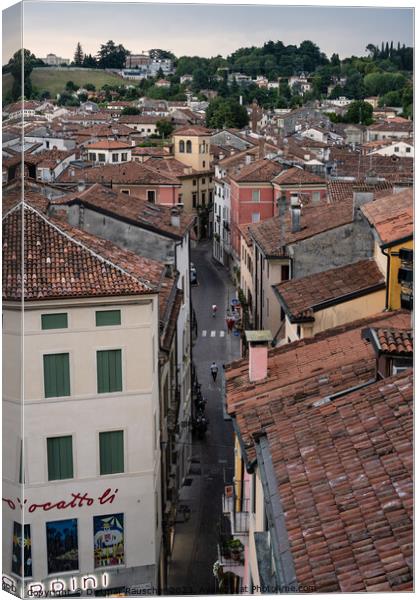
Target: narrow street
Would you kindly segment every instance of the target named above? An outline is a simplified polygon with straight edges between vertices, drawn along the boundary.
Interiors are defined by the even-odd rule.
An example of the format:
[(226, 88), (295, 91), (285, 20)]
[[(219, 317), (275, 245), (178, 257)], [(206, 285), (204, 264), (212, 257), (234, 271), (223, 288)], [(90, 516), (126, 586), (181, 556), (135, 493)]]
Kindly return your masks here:
[[(193, 439), (192, 463), (189, 477), (181, 492), (181, 502), (191, 507), (191, 515), (188, 521), (177, 524), (173, 552), (169, 567), (168, 594), (216, 594), (215, 580), (212, 569), (216, 560), (222, 514), (222, 498), (225, 482), (231, 481), (233, 466), (233, 429), (230, 421), (224, 418), (222, 399), (223, 364), (239, 357), (239, 337), (227, 333), (225, 319), (226, 311), (231, 299), (235, 294), (234, 287), (223, 267), (216, 264), (211, 257), (211, 243), (205, 242), (199, 244), (190, 257), (197, 269), (198, 285), (192, 288), (192, 299), (197, 321), (197, 337), (193, 350), (193, 358), (204, 398), (207, 400), (206, 415), (209, 420), (209, 427), (203, 440)], [(219, 368), (216, 383), (211, 379), (210, 366), (215, 360)], [(214, 303), (218, 308), (216, 317), (212, 316), (211, 308)]]

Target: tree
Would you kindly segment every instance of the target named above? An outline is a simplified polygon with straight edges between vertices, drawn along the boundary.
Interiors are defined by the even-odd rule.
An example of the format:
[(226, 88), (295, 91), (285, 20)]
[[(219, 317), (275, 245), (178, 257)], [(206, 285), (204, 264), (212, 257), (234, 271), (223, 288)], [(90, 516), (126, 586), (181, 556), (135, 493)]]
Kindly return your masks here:
[(80, 88), (71, 80), (67, 82), (65, 87), (67, 91), (76, 91)]
[[(32, 91), (32, 84), (30, 78), (31, 73), (33, 69), (33, 64), (36, 58), (30, 51), (26, 49), (18, 50), (9, 61), (8, 69), (12, 76), (13, 80), (11, 95), (14, 102), (23, 96), (27, 99), (31, 97)], [(23, 62), (23, 91), (22, 88), (22, 60)]]
[(117, 45), (110, 39), (106, 44), (102, 44), (98, 53), (98, 66), (103, 69), (109, 68), (120, 69), (125, 66), (126, 59), (130, 52), (126, 49), (121, 44)]
[(86, 68), (97, 68), (97, 62), (95, 58), (90, 54), (86, 55), (86, 53), (83, 59), (83, 64), (82, 66)]
[(344, 118), (345, 122), (350, 123), (358, 124), (369, 125), (373, 122), (372, 117), (373, 109), (372, 105), (362, 100), (357, 100), (349, 105), (346, 113)]
[(78, 41), (74, 55), (74, 64), (78, 66), (82, 66), (84, 57), (81, 44)]
[(165, 119), (160, 120), (156, 122), (156, 127), (160, 137), (164, 138), (168, 138), (170, 137), (174, 130), (174, 125), (169, 121)]
[(121, 115), (137, 115), (141, 114), (141, 111), (137, 108), (133, 106), (127, 106), (126, 108), (125, 106), (121, 112)]
[(246, 108), (233, 99), (226, 99), (218, 97), (210, 101), (209, 105), (206, 111), (206, 121), (208, 127), (220, 129), (227, 127), (241, 129), (246, 126), (249, 122), (248, 114)]
[(73, 96), (73, 94), (68, 91), (63, 91), (60, 95), (60, 96), (58, 100), (58, 105), (63, 106), (79, 106), (80, 104), (79, 100), (77, 97)]
[(83, 87), (88, 91), (96, 91), (96, 88), (94, 84), (90, 83), (86, 83)]

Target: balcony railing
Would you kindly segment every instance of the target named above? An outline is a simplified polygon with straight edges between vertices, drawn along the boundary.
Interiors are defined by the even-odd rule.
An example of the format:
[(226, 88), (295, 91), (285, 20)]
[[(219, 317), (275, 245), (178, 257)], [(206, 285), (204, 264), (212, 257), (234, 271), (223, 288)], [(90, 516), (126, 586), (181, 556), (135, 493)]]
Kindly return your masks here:
[(223, 512), (230, 517), (232, 535), (243, 534), (247, 533), (249, 530), (249, 498), (242, 499), (241, 511), (237, 511), (235, 505), (237, 501), (234, 497), (223, 494)]

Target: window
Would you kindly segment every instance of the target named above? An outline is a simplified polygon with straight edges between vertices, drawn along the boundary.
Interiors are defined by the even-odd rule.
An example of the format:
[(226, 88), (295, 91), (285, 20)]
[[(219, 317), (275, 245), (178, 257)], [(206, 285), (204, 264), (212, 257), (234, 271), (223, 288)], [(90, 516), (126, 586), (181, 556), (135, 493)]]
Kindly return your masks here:
[(282, 265), (281, 268), (281, 281), (288, 280), (289, 280), (289, 265)]
[(57, 313), (55, 314), (45, 314), (41, 315), (41, 326), (43, 330), (67, 328), (68, 326), (68, 322), (67, 313)]
[(259, 212), (257, 213), (252, 213), (252, 223), (256, 223), (260, 221), (260, 214)]
[(78, 542), (77, 519), (68, 519), (64, 520), (56, 521), (46, 523), (47, 548), (48, 574), (70, 571), (79, 571), (78, 550)]
[(399, 153), (399, 149), (400, 151), (399, 147), (394, 147), (394, 152)]
[(189, 140), (187, 140), (186, 145), (186, 152), (188, 153), (192, 153), (192, 142)]
[(260, 202), (260, 190), (253, 190), (252, 193), (252, 201), (255, 202)]
[(201, 204), (204, 205), (205, 205), (206, 200), (206, 196), (205, 192), (202, 192), (201, 197)]
[(44, 379), (44, 390), (45, 398), (68, 396), (70, 395), (69, 353), (61, 353), (57, 354), (43, 355)]
[(204, 178), (202, 178), (202, 184), (205, 184), (206, 183), (206, 179)]
[(207, 192), (209, 193), (209, 203), (211, 203), (213, 199), (213, 195), (212, 191)]
[(113, 153), (112, 156), (112, 162), (118, 162), (119, 157), (118, 153)]
[(193, 193), (192, 196), (192, 204), (193, 208), (196, 208), (197, 206), (197, 193)]
[(49, 149), (50, 147), (50, 143), (47, 139), (46, 144), (46, 149)]
[(300, 340), (301, 334), (301, 327), (299, 324), (297, 327), (297, 336)]
[(92, 161), (96, 162), (96, 153), (90, 153), (88, 154), (88, 158), (91, 162)]
[(48, 472), (48, 480), (50, 481), (64, 479), (69, 479), (73, 478), (73, 464), (72, 441), (72, 435), (68, 436), (47, 438), (47, 450)]
[(193, 186), (196, 186), (197, 182), (196, 178), (195, 180), (194, 178), (192, 181)]
[(122, 391), (122, 373), (121, 350), (106, 350), (102, 351), (97, 351), (97, 381), (98, 393), (106, 393)]
[(117, 325), (121, 325), (121, 310), (108, 310), (106, 311), (98, 311), (95, 313), (96, 321), (96, 326), (104, 326)]
[(312, 193), (312, 197), (313, 203), (318, 203), (320, 200), (320, 192), (318, 191)]
[(411, 148), (409, 147), (406, 148), (406, 153), (411, 153)]
[(149, 203), (151, 203), (155, 204), (156, 198), (156, 194), (155, 190), (148, 190), (147, 193), (147, 199)]
[(185, 151), (185, 144), (183, 140), (180, 140), (179, 145), (179, 151), (180, 153), (184, 153)]
[(124, 189), (120, 190), (121, 192), (122, 193), (128, 195), (130, 195), (130, 190)]
[[(12, 554), (12, 572), (20, 577), (32, 577), (32, 561), (31, 550), (32, 546), (31, 541), (31, 533), (29, 524), (24, 524), (23, 539), (22, 538), (22, 525), (17, 522), (13, 522)], [(22, 571), (22, 562), (23, 564), (23, 574)]]
[(101, 162), (105, 162), (105, 154), (103, 153), (98, 153), (98, 161)]
[(100, 472), (101, 475), (104, 475), (124, 472), (124, 431), (109, 431), (99, 433)]

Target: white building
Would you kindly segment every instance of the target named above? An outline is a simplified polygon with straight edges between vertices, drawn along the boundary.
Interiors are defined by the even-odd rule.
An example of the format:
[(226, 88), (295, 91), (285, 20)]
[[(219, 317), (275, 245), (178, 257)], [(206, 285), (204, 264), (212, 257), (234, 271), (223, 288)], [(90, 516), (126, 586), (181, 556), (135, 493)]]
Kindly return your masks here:
[(396, 141), (392, 141), (391, 143), (385, 143), (367, 154), (371, 155), (394, 156), (403, 157), (414, 158), (414, 144), (407, 141), (400, 140)]
[[(24, 330), (21, 329), (20, 238), (22, 204), (18, 203), (3, 218), (3, 267), (6, 273), (3, 310), (4, 377), (3, 384), (4, 463), (3, 478), (3, 569), (9, 586), (14, 585), (19, 592), (22, 567), (26, 576), (26, 595), (85, 589), (123, 591), (127, 586), (158, 589), (161, 528), (161, 506), (158, 357), (159, 321), (158, 283), (164, 265), (137, 256), (51, 218), (25, 203), (26, 290)], [(25, 522), (23, 554), (21, 522)]]
[(131, 161), (131, 152), (132, 146), (124, 142), (109, 140), (103, 140), (86, 145), (87, 159), (90, 161), (97, 163), (117, 164)]
[(70, 59), (60, 57), (52, 53), (48, 53), (46, 57), (41, 59), (44, 63), (50, 66), (59, 66), (63, 64), (70, 64)]
[(231, 210), (230, 191), (230, 186), (226, 177), (226, 171), (217, 164), (215, 170), (214, 207), (214, 212), (213, 221), (214, 225), (213, 246), (213, 257), (219, 262), (225, 266), (229, 266), (230, 262), (231, 250), (230, 217)]

